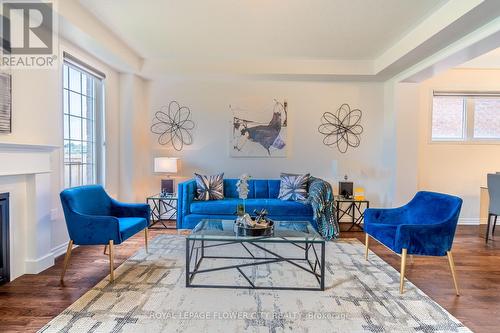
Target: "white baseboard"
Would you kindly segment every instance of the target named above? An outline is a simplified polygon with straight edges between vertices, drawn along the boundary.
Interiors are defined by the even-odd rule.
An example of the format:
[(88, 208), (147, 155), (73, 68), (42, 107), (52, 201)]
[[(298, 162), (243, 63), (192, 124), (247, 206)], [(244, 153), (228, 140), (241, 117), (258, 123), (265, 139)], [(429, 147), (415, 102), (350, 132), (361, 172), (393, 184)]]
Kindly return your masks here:
[(63, 243), (53, 248), (51, 251), (54, 257), (55, 258), (66, 253), (68, 242)]
[[(33, 259), (29, 259), (25, 260), (25, 269), (23, 274), (37, 274), (50, 267), (55, 264), (55, 258), (65, 254), (67, 249), (68, 242), (59, 245), (53, 248), (52, 248), (51, 252), (39, 258)], [(79, 246), (78, 245), (74, 245), (73, 249)]]
[[(459, 218), (458, 223), (460, 225), (479, 225), (480, 223), (480, 219), (478, 218)], [(352, 223), (352, 219), (348, 218), (343, 218), (338, 222), (343, 223)]]
[(37, 274), (50, 267), (54, 265), (54, 257), (52, 253), (48, 253), (48, 254), (42, 257), (35, 259), (29, 259), (25, 260), (25, 273), (30, 274)]
[(479, 225), (480, 223), (480, 219), (478, 218), (459, 218), (458, 224), (461, 225)]

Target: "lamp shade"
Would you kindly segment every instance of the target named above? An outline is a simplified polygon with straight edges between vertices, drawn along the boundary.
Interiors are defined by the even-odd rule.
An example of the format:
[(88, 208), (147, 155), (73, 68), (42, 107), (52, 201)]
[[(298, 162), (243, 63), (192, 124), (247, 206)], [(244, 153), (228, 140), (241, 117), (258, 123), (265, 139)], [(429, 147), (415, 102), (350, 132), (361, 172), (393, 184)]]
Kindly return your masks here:
[(178, 170), (177, 165), (178, 158), (162, 157), (157, 157), (155, 158), (154, 159), (154, 172), (157, 173), (177, 173)]

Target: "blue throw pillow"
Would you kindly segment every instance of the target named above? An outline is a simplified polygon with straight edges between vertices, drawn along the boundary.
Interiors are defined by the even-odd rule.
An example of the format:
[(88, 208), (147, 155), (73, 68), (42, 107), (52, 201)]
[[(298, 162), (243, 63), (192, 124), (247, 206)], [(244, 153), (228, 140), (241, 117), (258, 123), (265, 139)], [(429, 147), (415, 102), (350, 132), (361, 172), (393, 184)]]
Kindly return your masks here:
[(216, 200), (223, 199), (224, 197), (223, 177), (224, 173), (219, 174), (210, 176), (201, 175), (194, 173), (197, 187), (196, 195), (196, 199), (204, 201), (212, 200)]
[(282, 173), (280, 177), (280, 190), (278, 198), (282, 200), (291, 200), (295, 201), (306, 200), (308, 196), (308, 185), (310, 177), (310, 174), (301, 175), (297, 174), (292, 174)]

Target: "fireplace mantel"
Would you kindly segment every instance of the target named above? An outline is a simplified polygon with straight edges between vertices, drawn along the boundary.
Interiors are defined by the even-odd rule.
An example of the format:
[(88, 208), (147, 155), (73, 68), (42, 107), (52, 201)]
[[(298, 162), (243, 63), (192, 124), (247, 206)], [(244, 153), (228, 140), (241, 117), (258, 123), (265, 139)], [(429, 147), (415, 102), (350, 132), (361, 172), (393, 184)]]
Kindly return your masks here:
[(0, 142), (0, 150), (12, 150), (17, 151), (21, 150), (24, 151), (52, 151), (56, 149), (61, 148), (60, 146), (52, 145), (31, 144), (25, 143), (18, 143)]
[(0, 192), (10, 192), (10, 213), (11, 217), (10, 242), (10, 255), (11, 280), (25, 273), (35, 274), (53, 265), (54, 261), (54, 254), (52, 250), (52, 234), (51, 207), (53, 206), (52, 197), (53, 190), (51, 179), (53, 154), (60, 146), (14, 143), (0, 143)]

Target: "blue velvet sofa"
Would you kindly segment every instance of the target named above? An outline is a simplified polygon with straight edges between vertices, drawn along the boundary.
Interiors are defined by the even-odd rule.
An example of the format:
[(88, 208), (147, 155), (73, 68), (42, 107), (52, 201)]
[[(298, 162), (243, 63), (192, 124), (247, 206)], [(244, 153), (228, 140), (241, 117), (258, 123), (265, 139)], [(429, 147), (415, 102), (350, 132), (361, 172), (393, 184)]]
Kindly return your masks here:
[[(218, 219), (234, 219), (238, 203), (244, 202), (238, 196), (236, 184), (239, 179), (224, 179), (224, 199), (220, 200), (201, 201), (195, 200), (196, 190), (196, 181), (193, 179), (178, 184), (178, 194), (177, 227), (183, 229), (192, 229), (203, 219), (211, 218)], [(269, 213), (269, 218), (276, 220), (307, 221), (311, 222), (316, 229), (317, 225), (313, 217), (313, 209), (311, 204), (294, 201), (287, 201), (278, 199), (280, 184), (280, 180), (251, 179), (249, 182), (249, 190), (248, 199), (245, 200), (245, 207), (247, 212), (253, 213), (254, 209), (267, 209)]]

